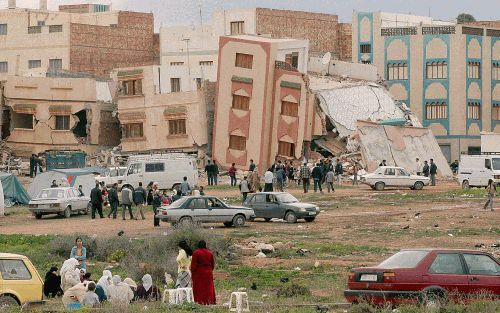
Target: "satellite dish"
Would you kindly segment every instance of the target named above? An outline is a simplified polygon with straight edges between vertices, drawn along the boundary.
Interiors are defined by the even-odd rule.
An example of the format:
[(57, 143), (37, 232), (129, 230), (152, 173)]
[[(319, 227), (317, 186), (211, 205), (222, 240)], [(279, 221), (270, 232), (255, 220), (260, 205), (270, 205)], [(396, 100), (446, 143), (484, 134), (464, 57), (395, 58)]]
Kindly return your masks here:
[(322, 58), (322, 64), (324, 65), (328, 64), (331, 60), (331, 52), (327, 52), (327, 54), (326, 52)]

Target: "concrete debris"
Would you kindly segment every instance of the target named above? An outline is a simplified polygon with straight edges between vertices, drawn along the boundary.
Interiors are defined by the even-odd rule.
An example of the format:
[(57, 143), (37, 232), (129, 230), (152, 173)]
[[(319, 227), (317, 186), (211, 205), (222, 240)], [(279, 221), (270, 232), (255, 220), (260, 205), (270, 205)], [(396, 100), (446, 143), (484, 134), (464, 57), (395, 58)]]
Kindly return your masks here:
[(267, 257), (266, 254), (262, 253), (264, 252), (259, 252), (256, 257), (257, 258), (266, 258)]

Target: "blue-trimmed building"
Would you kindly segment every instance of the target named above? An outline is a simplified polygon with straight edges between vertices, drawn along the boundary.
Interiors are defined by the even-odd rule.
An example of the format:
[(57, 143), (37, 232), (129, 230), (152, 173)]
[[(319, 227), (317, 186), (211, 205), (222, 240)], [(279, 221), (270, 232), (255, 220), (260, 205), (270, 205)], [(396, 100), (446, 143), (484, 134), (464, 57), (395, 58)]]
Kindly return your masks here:
[(423, 125), (431, 128), (449, 162), (457, 159), (461, 153), (476, 153), (480, 151), (480, 132), (500, 132), (500, 28), (460, 25), (448, 22), (436, 21), (429, 17), (379, 12), (370, 13), (362, 12), (354, 12), (352, 22), (353, 62), (374, 64), (377, 68), (379, 76), (385, 80), (388, 88), (395, 98), (408, 104), (413, 112), (419, 117)]

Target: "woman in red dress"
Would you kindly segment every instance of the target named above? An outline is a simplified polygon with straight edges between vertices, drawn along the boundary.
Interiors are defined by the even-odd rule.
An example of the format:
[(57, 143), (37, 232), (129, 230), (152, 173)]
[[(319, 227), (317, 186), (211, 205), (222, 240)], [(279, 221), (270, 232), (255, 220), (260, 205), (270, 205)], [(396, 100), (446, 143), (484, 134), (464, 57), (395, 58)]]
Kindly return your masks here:
[(216, 300), (215, 289), (213, 279), (213, 272), (215, 264), (213, 254), (206, 246), (206, 242), (202, 240), (198, 244), (198, 249), (193, 252), (191, 266), (194, 299), (197, 304), (207, 305), (216, 304)]

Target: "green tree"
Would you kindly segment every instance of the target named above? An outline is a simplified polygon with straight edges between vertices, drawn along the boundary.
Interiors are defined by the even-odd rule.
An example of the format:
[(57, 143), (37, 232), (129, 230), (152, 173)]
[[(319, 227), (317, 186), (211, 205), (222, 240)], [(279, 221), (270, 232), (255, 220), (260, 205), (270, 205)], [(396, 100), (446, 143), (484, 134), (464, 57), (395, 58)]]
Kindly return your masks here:
[(476, 21), (474, 17), (470, 14), (464, 13), (462, 13), (457, 16), (457, 23), (460, 24), (471, 22), (475, 22)]

